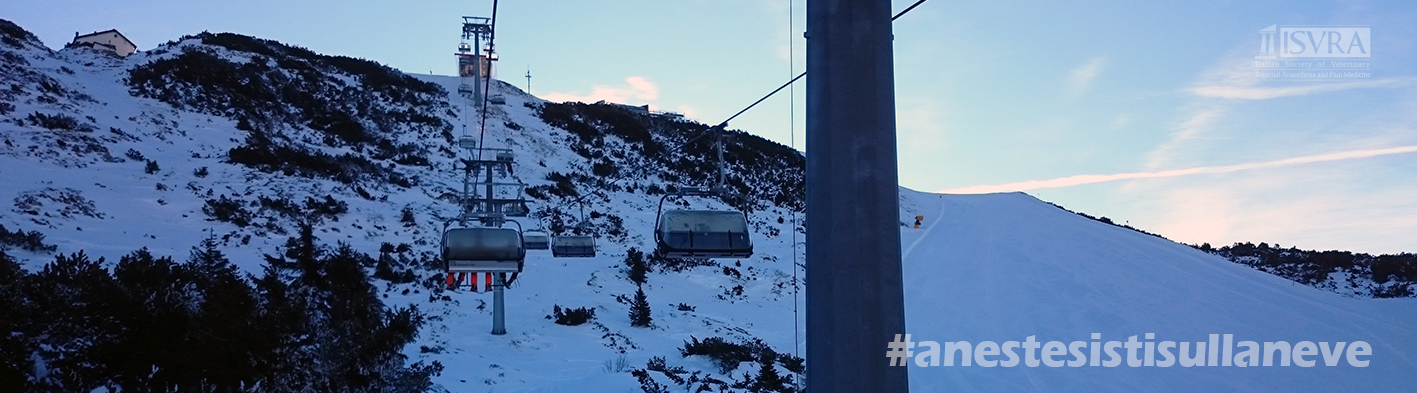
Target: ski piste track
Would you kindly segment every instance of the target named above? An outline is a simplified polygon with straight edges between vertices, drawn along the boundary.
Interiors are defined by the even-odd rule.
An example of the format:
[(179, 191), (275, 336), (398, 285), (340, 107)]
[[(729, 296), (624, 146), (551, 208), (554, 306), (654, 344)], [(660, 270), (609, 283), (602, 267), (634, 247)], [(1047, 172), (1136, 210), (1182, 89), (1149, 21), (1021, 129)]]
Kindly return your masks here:
[(1417, 364), (1410, 352), (1417, 340), (1411, 321), (1417, 321), (1417, 308), (1411, 299), (1353, 299), (1295, 283), (1163, 239), (1092, 220), (1058, 208), (1021, 193), (973, 195), (937, 195), (902, 190), (902, 207), (918, 207), (916, 211), (902, 211), (902, 216), (942, 217), (921, 230), (903, 230), (907, 326), (915, 341), (1022, 341), (1029, 335), (1040, 341), (1090, 341), (1090, 333), (1101, 333), (1103, 341), (1126, 341), (1128, 336), (1155, 333), (1155, 341), (1204, 342), (1209, 334), (1234, 334), (1234, 341), (1341, 342), (1367, 341), (1373, 347), (1368, 368), (1354, 368), (1340, 361), (1338, 366), (1326, 367), (1321, 359), (1314, 368), (1288, 367), (1127, 367), (1010, 367), (910, 367), (912, 391), (1350, 391), (1411, 390), (1417, 383)]

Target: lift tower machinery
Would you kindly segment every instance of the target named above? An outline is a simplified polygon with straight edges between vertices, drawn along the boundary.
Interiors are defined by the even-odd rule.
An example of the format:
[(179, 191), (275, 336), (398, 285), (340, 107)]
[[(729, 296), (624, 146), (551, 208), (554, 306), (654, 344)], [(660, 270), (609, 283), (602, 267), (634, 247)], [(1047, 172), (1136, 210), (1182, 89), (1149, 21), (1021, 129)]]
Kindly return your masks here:
[[(476, 288), (478, 274), (485, 274), (492, 280), (493, 302), (493, 335), (506, 334), (504, 289), (523, 270), (526, 248), (520, 223), (508, 217), (525, 217), (530, 213), (523, 192), (526, 185), (513, 177), (513, 156), (511, 150), (499, 149), (467, 148), (473, 158), (484, 152), (491, 152), (495, 158), (490, 160), (473, 159), (461, 159), (464, 188), (458, 199), (462, 211), (458, 217), (446, 223), (442, 243), (442, 252), (449, 285), (453, 287), (461, 286), (464, 276), (471, 275), (471, 285)], [(517, 229), (506, 227), (508, 223), (516, 225)]]
[[(459, 75), (461, 79), (458, 92), (472, 102), (475, 107), (480, 108), (483, 101), (482, 78), (490, 76), (492, 53), (483, 54), (484, 50), (482, 42), (489, 39), (492, 33), (492, 26), (489, 18), (464, 16), (462, 30), (462, 41), (459, 46), (457, 54), (459, 62)], [(472, 44), (468, 44), (468, 40), (472, 40)]]

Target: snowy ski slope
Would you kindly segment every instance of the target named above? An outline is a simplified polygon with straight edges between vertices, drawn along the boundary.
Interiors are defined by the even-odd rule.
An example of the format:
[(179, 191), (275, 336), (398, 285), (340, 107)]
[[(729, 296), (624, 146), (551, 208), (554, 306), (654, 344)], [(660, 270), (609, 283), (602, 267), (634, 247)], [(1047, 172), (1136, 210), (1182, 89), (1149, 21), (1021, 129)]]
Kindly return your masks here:
[[(1125, 341), (1134, 334), (1140, 341), (1207, 341), (1207, 334), (1234, 334), (1234, 341), (1340, 342), (1366, 341), (1372, 345), (1369, 367), (1325, 366), (1320, 355), (1306, 357), (1320, 360), (1316, 367), (1126, 367), (1025, 367), (1024, 363), (1010, 368), (956, 367), (911, 368), (910, 377), (914, 391), (1276, 391), (1410, 391), (1417, 387), (1417, 328), (1417, 303), (1410, 299), (1356, 299), (1313, 288), (1238, 265), (1173, 242), (1084, 218), (1020, 193), (976, 195), (940, 195), (902, 191), (903, 209), (927, 216), (926, 227), (903, 232), (907, 325), (915, 341), (1021, 341), (1034, 334), (1038, 341), (1090, 341), (1090, 333), (1101, 333), (1103, 340)], [(1156, 340), (1142, 340), (1145, 333), (1155, 333)]]

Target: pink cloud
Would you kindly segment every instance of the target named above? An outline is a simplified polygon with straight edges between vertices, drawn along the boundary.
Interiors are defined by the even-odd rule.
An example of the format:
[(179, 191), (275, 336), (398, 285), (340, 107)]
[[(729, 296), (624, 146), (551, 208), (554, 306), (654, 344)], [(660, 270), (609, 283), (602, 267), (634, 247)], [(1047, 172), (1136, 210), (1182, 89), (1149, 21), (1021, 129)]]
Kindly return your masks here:
[(619, 86), (596, 85), (589, 94), (581, 95), (559, 92), (545, 93), (544, 98), (550, 101), (561, 102), (575, 101), (591, 103), (603, 100), (608, 102), (628, 104), (640, 104), (656, 100), (659, 92), (657, 86), (643, 77), (633, 76), (625, 79), (625, 85)]

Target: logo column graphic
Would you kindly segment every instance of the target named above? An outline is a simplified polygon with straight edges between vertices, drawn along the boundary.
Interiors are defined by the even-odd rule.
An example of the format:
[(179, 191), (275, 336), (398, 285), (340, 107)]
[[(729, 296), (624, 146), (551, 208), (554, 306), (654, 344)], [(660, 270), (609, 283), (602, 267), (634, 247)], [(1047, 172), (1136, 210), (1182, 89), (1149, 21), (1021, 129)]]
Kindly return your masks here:
[(1275, 36), (1277, 32), (1277, 25), (1273, 25), (1259, 31), (1261, 37), (1261, 42), (1259, 54), (1254, 58), (1261, 60), (1271, 60), (1276, 59), (1275, 50), (1276, 45)]

